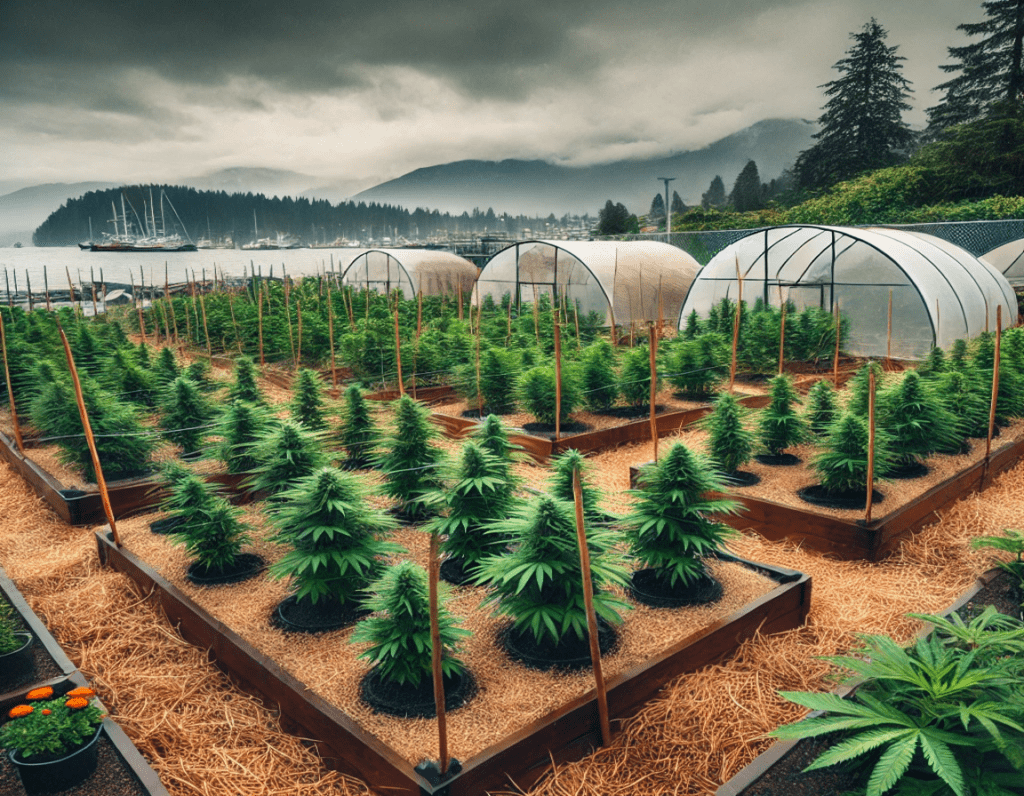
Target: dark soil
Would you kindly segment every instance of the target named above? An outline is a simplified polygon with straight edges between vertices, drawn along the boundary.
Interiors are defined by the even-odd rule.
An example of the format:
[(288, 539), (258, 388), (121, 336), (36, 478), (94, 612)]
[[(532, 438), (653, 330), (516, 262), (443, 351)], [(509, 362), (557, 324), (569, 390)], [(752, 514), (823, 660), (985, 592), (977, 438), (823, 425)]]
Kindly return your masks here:
[(355, 604), (321, 599), (315, 604), (308, 600), (298, 600), (295, 595), (290, 595), (277, 605), (271, 615), (271, 625), (285, 631), (308, 633), (312, 634), (336, 630), (352, 624), (371, 612)]
[[(434, 718), (436, 713), (432, 678), (424, 677), (417, 686), (393, 684), (383, 681), (376, 666), (363, 677), (360, 683), (360, 697), (377, 712), (402, 717)], [(470, 701), (477, 691), (475, 680), (467, 670), (459, 674), (444, 678), (445, 704), (445, 713), (458, 709)]]
[(223, 568), (209, 569), (200, 566), (195, 562), (189, 566), (186, 575), (187, 579), (196, 586), (211, 586), (238, 583), (249, 579), (262, 572), (266, 565), (266, 561), (261, 556), (250, 553), (242, 553), (236, 559), (232, 566)]
[(465, 585), (471, 581), (473, 576), (471, 570), (476, 567), (471, 564), (468, 570), (463, 559), (459, 558), (448, 558), (441, 562), (440, 571), (440, 578), (447, 582), (457, 586)]
[(692, 402), (705, 402), (709, 404), (716, 397), (716, 393), (712, 392), (700, 393), (690, 393), (682, 391), (677, 391), (672, 394), (674, 398), (685, 401)]
[[(513, 625), (507, 625), (498, 633), (498, 643), (512, 659), (530, 668), (546, 671), (553, 669), (576, 670), (591, 667), (589, 633), (581, 639), (571, 632), (567, 633), (558, 645), (552, 643), (547, 637), (538, 643), (530, 630), (524, 632), (516, 629)], [(618, 642), (618, 633), (604, 620), (598, 617), (598, 629), (599, 647), (602, 655), (606, 655), (614, 650)]]
[[(866, 491), (861, 489), (840, 491), (828, 491), (820, 483), (798, 489), (797, 495), (803, 500), (814, 505), (839, 509), (865, 509), (867, 504)], [(872, 501), (873, 505), (881, 503), (885, 496), (877, 489), (872, 491)]]
[(184, 524), (185, 518), (181, 516), (173, 516), (156, 520), (149, 525), (150, 531), (156, 534), (169, 534), (177, 532), (178, 528)]
[[(553, 424), (548, 424), (536, 422), (523, 424), (523, 429), (530, 434), (547, 438), (554, 439), (555, 427)], [(562, 437), (573, 434), (583, 433), (590, 430), (592, 427), (585, 423), (578, 421), (567, 421), (560, 424), (559, 432)]]
[(896, 466), (885, 473), (886, 477), (891, 479), (908, 480), (922, 477), (928, 474), (929, 470), (927, 466), (920, 462), (915, 461)]
[(981, 614), (988, 605), (993, 605), (1001, 613), (1024, 620), (1024, 610), (1022, 606), (1024, 595), (1015, 578), (1005, 571), (1000, 571), (991, 582), (984, 587), (976, 596), (956, 611), (966, 623)]
[[(33, 635), (33, 642), (30, 648), (32, 666), (26, 670), (15, 672), (14, 676), (9, 679), (0, 676), (0, 693), (10, 692), (25, 684), (40, 682), (61, 676), (63, 673), (41, 642)], [(14, 610), (12, 617), (17, 631), (31, 633), (18, 612)]]
[[(638, 419), (649, 418), (650, 414), (650, 408), (648, 404), (641, 406), (617, 406), (595, 412), (595, 414), (623, 419)], [(655, 404), (655, 413), (661, 413), (665, 411), (665, 406), (661, 404)]]
[(461, 413), (461, 417), (468, 419), (477, 420), (484, 418), (491, 414), (501, 417), (504, 415), (512, 413), (514, 409), (509, 409), (504, 412), (493, 411), (489, 406), (485, 404), (481, 415), (480, 411), (476, 408), (467, 409)]
[(766, 454), (755, 455), (755, 459), (760, 463), (771, 466), (794, 466), (801, 462), (800, 458), (792, 454), (784, 453), (778, 455)]
[(725, 480), (728, 486), (739, 488), (753, 486), (761, 482), (760, 477), (753, 472), (737, 470), (725, 475)]
[[(62, 796), (146, 796), (146, 792), (138, 783), (132, 771), (124, 762), (113, 745), (105, 735), (101, 735), (98, 744), (98, 761), (97, 770), (85, 781), (69, 789), (61, 791)], [(23, 796), (25, 792), (18, 776), (6, 753), (0, 755), (0, 796)]]
[(723, 589), (721, 583), (706, 573), (692, 583), (687, 585), (677, 581), (674, 587), (669, 586), (668, 580), (659, 578), (656, 569), (648, 568), (635, 571), (632, 575), (631, 582), (628, 592), (633, 599), (646, 605), (661, 608), (670, 608), (717, 602), (722, 597)]

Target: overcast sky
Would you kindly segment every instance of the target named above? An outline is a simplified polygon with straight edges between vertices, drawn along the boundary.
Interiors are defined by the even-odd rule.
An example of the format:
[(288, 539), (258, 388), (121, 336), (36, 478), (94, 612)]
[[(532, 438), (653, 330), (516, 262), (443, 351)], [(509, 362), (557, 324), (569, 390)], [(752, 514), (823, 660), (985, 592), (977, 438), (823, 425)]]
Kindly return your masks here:
[(982, 19), (980, 3), (961, 0), (645, 0), (631, 3), (605, 0), (261, 0), (197, 3), (0, 0), (0, 185), (8, 189), (42, 182), (105, 181), (170, 181), (235, 166), (292, 169), (328, 181), (354, 181), (363, 187), (423, 166), (463, 159), (539, 158), (575, 165), (695, 149), (770, 116), (817, 118), (824, 100), (819, 86), (836, 76), (831, 67), (852, 43), (848, 36), (874, 16), (888, 30), (914, 88), (912, 124), (923, 124), (925, 108), (936, 103), (948, 46), (966, 41), (955, 25)]

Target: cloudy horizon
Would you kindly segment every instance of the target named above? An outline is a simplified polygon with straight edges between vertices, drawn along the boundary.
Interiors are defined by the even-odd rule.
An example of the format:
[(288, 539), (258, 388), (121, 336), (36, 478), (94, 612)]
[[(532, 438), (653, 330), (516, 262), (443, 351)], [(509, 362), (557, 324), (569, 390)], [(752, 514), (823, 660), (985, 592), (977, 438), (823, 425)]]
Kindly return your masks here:
[(720, 0), (714, 4), (658, 0), (632, 5), (591, 0), (538, 0), (419, 3), (408, 0), (211, 2), (186, 15), (156, 4), (0, 0), (0, 186), (79, 181), (169, 182), (233, 167), (286, 169), (361, 189), (425, 166), (465, 159), (541, 159), (565, 165), (583, 165), (697, 149), (766, 118), (818, 118), (824, 100), (820, 86), (836, 76), (832, 66), (852, 44), (849, 36), (874, 16), (886, 28), (915, 90), (907, 122), (923, 125), (925, 108), (937, 103), (948, 47), (966, 42), (956, 25), (982, 19), (980, 3), (793, 0)]

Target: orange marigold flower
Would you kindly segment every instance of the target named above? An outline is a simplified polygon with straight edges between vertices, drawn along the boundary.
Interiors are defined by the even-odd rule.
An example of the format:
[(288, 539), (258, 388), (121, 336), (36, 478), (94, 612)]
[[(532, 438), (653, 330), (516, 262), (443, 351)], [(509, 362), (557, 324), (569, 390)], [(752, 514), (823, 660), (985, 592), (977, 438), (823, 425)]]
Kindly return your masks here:
[(84, 697), (72, 697), (65, 702), (65, 706), (71, 709), (81, 709), (87, 707), (89, 704), (89, 700)]
[(49, 715), (53, 712), (49, 709), (42, 709), (41, 711), (42, 715)]
[(34, 712), (34, 707), (27, 705), (17, 705), (9, 711), (9, 717), (14, 719), (26, 716)]
[(95, 692), (93, 689), (86, 687), (78, 687), (65, 694), (69, 697), (91, 697), (95, 696)]
[(53, 694), (53, 689), (47, 686), (34, 689), (28, 692), (26, 698), (30, 700), (39, 700), (51, 698)]

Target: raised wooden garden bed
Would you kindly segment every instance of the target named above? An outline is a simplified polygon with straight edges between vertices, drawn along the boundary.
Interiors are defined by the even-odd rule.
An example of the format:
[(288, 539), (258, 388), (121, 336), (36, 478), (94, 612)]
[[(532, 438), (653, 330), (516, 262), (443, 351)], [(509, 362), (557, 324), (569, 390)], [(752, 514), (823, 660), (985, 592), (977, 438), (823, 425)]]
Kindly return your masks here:
[[(752, 761), (716, 790), (715, 796), (769, 796), (777, 791), (764, 780), (785, 766), (785, 779), (791, 783), (791, 777), (796, 775), (824, 750), (819, 739), (779, 740)], [(1004, 573), (998, 569), (991, 569), (979, 577), (975, 584), (949, 607), (942, 615), (947, 615), (962, 608)], [(849, 686), (836, 690), (839, 694), (845, 696), (852, 692)], [(820, 711), (814, 711), (808, 717), (821, 715)], [(919, 635), (924, 636), (929, 629), (925, 628)], [(819, 783), (817, 793), (824, 794)]]
[[(73, 796), (107, 796), (170, 796), (155, 772), (115, 721), (108, 717), (103, 720), (103, 730), (99, 742), (99, 760), (97, 771), (87, 780), (80, 785), (61, 792)], [(0, 758), (0, 793), (11, 796), (18, 796), (25, 793), (15, 770), (5, 753)], [(82, 674), (76, 671), (68, 677), (57, 682), (43, 683), (39, 685), (51, 685), (56, 695), (62, 695), (79, 686), (87, 686), (88, 682)], [(0, 715), (5, 716), (12, 707), (25, 701), (25, 696), (31, 688), (25, 687), (16, 692), (0, 696)]]
[[(598, 715), (593, 689), (463, 762), (461, 772), (435, 787), (414, 770), (414, 765), (354, 722), (349, 716), (325, 700), (198, 605), (146, 563), (128, 551), (114, 545), (105, 531), (95, 535), (102, 562), (128, 575), (145, 593), (152, 593), (186, 640), (210, 651), (211, 658), (244, 688), (280, 708), (282, 727), (314, 742), (328, 765), (361, 778), (383, 792), (409, 794), (449, 794), (463, 796), (516, 785), (526, 787), (537, 780), (551, 763), (581, 758), (600, 743)], [(612, 719), (629, 718), (670, 679), (730, 655), (740, 643), (757, 632), (771, 633), (799, 627), (805, 620), (810, 606), (811, 581), (806, 574), (729, 558), (774, 580), (778, 586), (730, 615), (698, 630), (652, 659), (608, 680), (609, 706)]]
[[(1014, 466), (1024, 453), (1024, 440), (1018, 440), (994, 449), (988, 463), (982, 459), (910, 501), (871, 521), (845, 519), (814, 511), (810, 504), (804, 509), (744, 494), (742, 490), (733, 490), (728, 496), (739, 502), (743, 509), (739, 514), (720, 517), (723, 521), (740, 530), (752, 530), (768, 539), (798, 541), (807, 548), (831, 554), (843, 560), (880, 560), (899, 547), (902, 541), (937, 519), (937, 514), (960, 499), (989, 487), (996, 476)], [(630, 466), (630, 483), (634, 485), (641, 466)]]
[(0, 591), (19, 617), (24, 631), (34, 636), (31, 651), (34, 661), (34, 674), (30, 675), (8, 688), (0, 688), (0, 702), (20, 698), (20, 695), (35, 687), (46, 686), (56, 687), (67, 680), (76, 671), (76, 667), (69, 659), (42, 621), (35, 614), (11, 579), (0, 568)]

